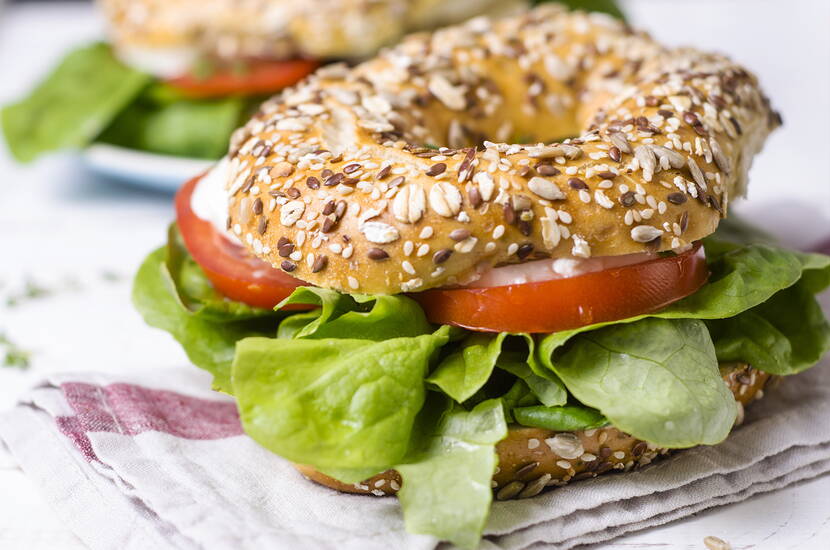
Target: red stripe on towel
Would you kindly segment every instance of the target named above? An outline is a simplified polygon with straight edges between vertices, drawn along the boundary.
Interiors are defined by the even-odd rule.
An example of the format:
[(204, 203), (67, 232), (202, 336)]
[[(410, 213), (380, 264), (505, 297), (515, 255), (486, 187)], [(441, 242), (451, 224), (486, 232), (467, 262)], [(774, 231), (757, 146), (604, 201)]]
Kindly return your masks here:
[(158, 431), (186, 439), (203, 440), (219, 439), (243, 434), (235, 403), (197, 398), (168, 391), (121, 383), (104, 386), (74, 382), (61, 384), (61, 389), (69, 405), (77, 413), (73, 416), (58, 417), (56, 421), (59, 428), (88, 460), (97, 460), (87, 435), (91, 432), (110, 432), (132, 436), (148, 431)]

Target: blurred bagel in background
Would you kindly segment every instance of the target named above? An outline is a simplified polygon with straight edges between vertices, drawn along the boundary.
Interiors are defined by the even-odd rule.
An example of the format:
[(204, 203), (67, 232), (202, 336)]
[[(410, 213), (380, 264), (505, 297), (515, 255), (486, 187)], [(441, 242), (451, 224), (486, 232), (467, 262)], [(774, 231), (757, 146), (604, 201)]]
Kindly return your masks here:
[(526, 5), (525, 0), (465, 0), (457, 2), (444, 2), (437, 0), (141, 0), (98, 0), (110, 25), (110, 35), (116, 51), (123, 61), (159, 76), (175, 76), (202, 56), (222, 60), (249, 59), (284, 59), (300, 57), (323, 58), (359, 58), (372, 54), (383, 46), (393, 43), (407, 32), (457, 22), (479, 14), (503, 13)]

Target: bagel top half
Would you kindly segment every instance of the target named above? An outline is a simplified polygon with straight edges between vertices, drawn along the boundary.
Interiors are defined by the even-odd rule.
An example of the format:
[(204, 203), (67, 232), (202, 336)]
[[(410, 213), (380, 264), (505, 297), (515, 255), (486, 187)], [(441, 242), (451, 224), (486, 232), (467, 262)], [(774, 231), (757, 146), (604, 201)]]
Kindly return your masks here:
[[(176, 60), (191, 62), (197, 56), (213, 56), (221, 59), (254, 58), (282, 59), (294, 57), (337, 58), (359, 58), (372, 54), (382, 46), (393, 42), (409, 31), (460, 21), (477, 14), (509, 10), (525, 4), (525, 0), (464, 0), (456, 3), (436, 0), (98, 0), (109, 23), (111, 37), (121, 57), (135, 65), (148, 67), (151, 72), (164, 72), (167, 65), (177, 66)], [(151, 59), (161, 54), (173, 60), (159, 64)]]
[(548, 6), (498, 20), (480, 18), (430, 34), (418, 34), (353, 69), (328, 67), (298, 86), (273, 98), (231, 139), (228, 226), (255, 255), (309, 283), (348, 292), (400, 293), (467, 281), (489, 267), (547, 257), (582, 258), (679, 249), (711, 233), (726, 214), (730, 197), (744, 193), (749, 166), (769, 132), (781, 123), (752, 74), (724, 57), (688, 49), (669, 49), (607, 17)]

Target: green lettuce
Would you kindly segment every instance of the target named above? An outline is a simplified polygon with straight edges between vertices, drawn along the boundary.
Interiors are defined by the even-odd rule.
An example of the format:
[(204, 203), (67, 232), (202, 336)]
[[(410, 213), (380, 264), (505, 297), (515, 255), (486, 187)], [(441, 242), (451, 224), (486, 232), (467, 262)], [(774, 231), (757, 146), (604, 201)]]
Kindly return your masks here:
[(230, 374), (237, 341), (249, 336), (260, 335), (275, 335), (277, 321), (283, 314), (251, 307), (222, 297), (210, 284), (201, 269), (187, 252), (175, 225), (170, 228), (168, 245), (152, 252), (141, 265), (134, 280), (132, 297), (134, 305), (148, 324), (167, 331), (180, 343), (191, 361), (214, 375), (214, 388), (226, 392), (231, 392)]
[(816, 364), (830, 347), (830, 327), (807, 284), (800, 283), (778, 293), (767, 301), (750, 310), (731, 318), (707, 321), (708, 328), (714, 342), (718, 359), (722, 361), (744, 361), (765, 372), (780, 375), (796, 374)]
[(12, 153), (18, 161), (27, 162), (46, 152), (66, 148), (82, 148), (89, 144), (132, 102), (151, 80), (150, 76), (127, 67), (116, 60), (109, 46), (102, 42), (72, 50), (60, 63), (27, 97), (14, 104), (4, 107), (0, 115), (4, 135)]
[[(323, 471), (350, 469), (381, 472), (401, 462), (409, 449), (415, 419), (423, 404), (425, 392), (424, 379), (435, 352), (449, 340), (449, 327), (443, 327), (432, 334), (375, 341), (342, 338), (308, 339), (246, 338), (238, 342), (233, 367), (233, 387), (245, 431), (263, 446), (293, 461), (311, 465)], [(357, 482), (363, 478), (343, 480)]]
[(240, 124), (255, 104), (245, 98), (235, 97), (216, 99), (190, 99), (180, 94), (164, 83), (154, 82), (143, 90), (135, 99), (123, 108), (96, 140), (128, 148), (169, 155), (210, 159), (217, 159), (226, 153), (231, 134)]
[(11, 152), (18, 161), (27, 162), (46, 152), (62, 149), (83, 148), (94, 142), (102, 142), (128, 148), (176, 156), (217, 159), (226, 153), (230, 135), (256, 108), (263, 98), (230, 97), (217, 99), (193, 99), (151, 76), (122, 64), (113, 54), (111, 47), (103, 42), (74, 49), (57, 66), (26, 98), (3, 108), (0, 114), (0, 123)]
[[(827, 324), (813, 295), (825, 288), (830, 280), (830, 257), (801, 253), (761, 244), (740, 246), (708, 239), (706, 248), (711, 274), (710, 281), (696, 293), (659, 312), (548, 335), (539, 344), (539, 361), (556, 373), (568, 389), (582, 404), (598, 409), (614, 425), (636, 437), (664, 447), (685, 447), (705, 443), (716, 443), (726, 437), (735, 414), (733, 399), (721, 391), (724, 387), (717, 372), (717, 361), (755, 360), (754, 367), (776, 374), (791, 374), (815, 364), (828, 348)], [(772, 316), (777, 319), (742, 333), (755, 319)], [(788, 321), (808, 315), (801, 333)], [(683, 390), (690, 381), (695, 387)], [(797, 292), (799, 300), (789, 298)]]
[(414, 454), (409, 463), (395, 466), (404, 481), (398, 496), (402, 507), (407, 531), (431, 535), (465, 548), (473, 548), (477, 546), (487, 519), (492, 498), (491, 480), (497, 465), (495, 444), (507, 436), (507, 428), (500, 400), (488, 400), (468, 411), (456, 404), (430, 431), (425, 447)]
[(405, 296), (350, 296), (330, 290), (300, 287), (282, 304), (313, 304), (318, 308), (300, 313), (259, 310), (225, 299), (215, 291), (187, 252), (173, 227), (168, 246), (153, 253), (139, 271), (134, 288), (134, 301), (149, 323), (172, 332), (195, 363), (214, 373), (217, 387), (236, 395), (245, 430), (262, 445), (296, 462), (309, 464), (344, 482), (357, 482), (392, 467), (402, 473), (403, 485), (399, 495), (408, 529), (470, 547), (479, 540), (492, 496), (488, 483), (495, 467), (495, 444), (505, 436), (508, 422), (560, 431), (587, 429), (609, 424), (659, 446), (678, 447), (717, 443), (727, 435), (737, 413), (733, 397), (722, 381), (717, 362), (744, 361), (774, 374), (795, 374), (816, 363), (830, 346), (830, 330), (813, 295), (830, 284), (830, 258), (758, 244), (741, 246), (709, 239), (705, 245), (712, 278), (697, 293), (657, 313), (546, 335), (477, 334), (458, 329), (430, 325), (418, 304)]
[(308, 304), (320, 306), (320, 309), (287, 318), (281, 323), (279, 333), (281, 338), (346, 338), (372, 340), (376, 341), (402, 337), (411, 337), (433, 332), (434, 328), (427, 320), (423, 311), (415, 301), (407, 297), (399, 295), (380, 295), (376, 296), (356, 295), (348, 295), (332, 290), (313, 287), (299, 287), (287, 298), (277, 306), (278, 309), (291, 304)]
[(567, 393), (561, 381), (552, 373), (537, 366), (534, 353), (535, 341), (529, 334), (519, 335), (528, 349), (524, 353), (514, 350), (503, 349), (508, 334), (471, 333), (460, 344), (457, 349), (444, 358), (427, 380), (459, 403), (466, 401), (482, 390), (487, 382), (492, 379), (494, 369), (500, 369), (524, 381), (541, 403), (548, 406), (563, 405), (567, 400)]

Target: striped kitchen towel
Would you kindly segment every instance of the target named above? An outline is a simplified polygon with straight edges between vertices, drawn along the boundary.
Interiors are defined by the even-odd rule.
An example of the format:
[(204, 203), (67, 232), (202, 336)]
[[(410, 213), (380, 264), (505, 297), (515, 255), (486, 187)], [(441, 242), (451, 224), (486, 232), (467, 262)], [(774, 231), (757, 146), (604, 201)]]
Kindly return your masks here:
[[(439, 545), (434, 539), (405, 533), (396, 499), (344, 495), (306, 481), (286, 461), (262, 449), (243, 433), (233, 400), (210, 391), (208, 378), (194, 368), (146, 372), (139, 376), (55, 375), (36, 387), (10, 411), (0, 416), (0, 435), (25, 472), (36, 481), (57, 512), (82, 541), (94, 549), (296, 549), (432, 549)], [(722, 445), (685, 450), (639, 471), (602, 477), (558, 488), (530, 500), (495, 502), (482, 548), (565, 548), (608, 540), (625, 533), (678, 519), (708, 508), (737, 501), (830, 471), (830, 374), (826, 364), (783, 382), (747, 411), (746, 421)]]

